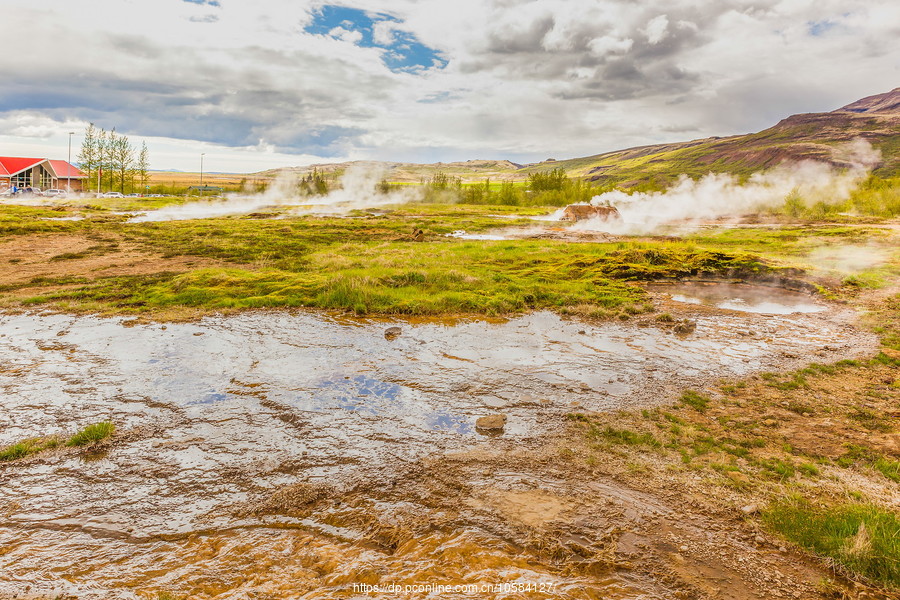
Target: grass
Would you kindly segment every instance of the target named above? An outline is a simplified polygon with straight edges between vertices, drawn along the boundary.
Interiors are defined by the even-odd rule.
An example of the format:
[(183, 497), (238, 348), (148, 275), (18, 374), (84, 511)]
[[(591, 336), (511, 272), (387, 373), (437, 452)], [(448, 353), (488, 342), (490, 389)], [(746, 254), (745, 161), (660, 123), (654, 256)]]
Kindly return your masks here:
[(821, 507), (798, 497), (794, 497), (774, 504), (763, 513), (763, 521), (771, 528), (803, 548), (830, 559), (850, 572), (876, 583), (893, 588), (900, 588), (900, 516), (878, 507), (866, 504), (844, 504)]
[(0, 462), (8, 462), (16, 460), (47, 450), (57, 448), (61, 446), (74, 447), (80, 447), (96, 443), (113, 435), (115, 431), (114, 424), (110, 421), (103, 421), (86, 426), (68, 438), (60, 436), (51, 436), (31, 438), (0, 448)]
[(80, 447), (98, 442), (112, 435), (115, 430), (114, 424), (110, 421), (102, 421), (85, 427), (69, 438), (66, 445), (72, 447)]
[(709, 398), (692, 390), (687, 390), (681, 396), (680, 401), (686, 405), (690, 406), (700, 412), (705, 412), (707, 409), (710, 402)]
[(61, 445), (61, 440), (56, 437), (47, 437), (43, 438), (31, 438), (13, 444), (0, 449), (0, 462), (6, 462), (16, 460), (49, 449), (55, 448)]
[[(712, 252), (679, 241), (665, 243), (575, 244), (530, 240), (492, 242), (437, 240), (426, 245), (407, 241), (352, 241), (326, 244), (318, 240), (323, 232), (299, 230), (291, 235), (245, 237), (243, 224), (217, 223), (208, 241), (202, 235), (181, 238), (176, 225), (162, 233), (161, 239), (147, 240), (172, 253), (203, 255), (248, 263), (248, 268), (203, 269), (181, 274), (103, 278), (85, 286), (31, 297), (29, 304), (51, 303), (63, 308), (92, 308), (120, 312), (136, 312), (178, 306), (212, 309), (240, 309), (270, 307), (311, 307), (361, 313), (424, 315), (456, 313), (496, 315), (539, 309), (582, 315), (584, 304), (602, 309), (596, 316), (640, 313), (647, 310), (646, 293), (632, 282), (668, 277), (719, 274), (748, 274), (778, 271), (753, 255)], [(335, 238), (353, 239), (351, 231)]]

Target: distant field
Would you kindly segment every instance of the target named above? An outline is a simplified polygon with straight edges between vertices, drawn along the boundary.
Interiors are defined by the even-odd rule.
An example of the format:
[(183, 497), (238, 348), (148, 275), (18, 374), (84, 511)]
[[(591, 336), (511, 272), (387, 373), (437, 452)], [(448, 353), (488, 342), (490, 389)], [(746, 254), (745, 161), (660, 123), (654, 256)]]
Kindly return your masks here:
[[(200, 185), (200, 172), (160, 171), (150, 171), (150, 184), (153, 193), (182, 193), (187, 187)], [(242, 189), (245, 185), (256, 186), (267, 183), (272, 179), (268, 176), (257, 174), (227, 173), (203, 173), (203, 185), (224, 187), (227, 191), (236, 191)]]

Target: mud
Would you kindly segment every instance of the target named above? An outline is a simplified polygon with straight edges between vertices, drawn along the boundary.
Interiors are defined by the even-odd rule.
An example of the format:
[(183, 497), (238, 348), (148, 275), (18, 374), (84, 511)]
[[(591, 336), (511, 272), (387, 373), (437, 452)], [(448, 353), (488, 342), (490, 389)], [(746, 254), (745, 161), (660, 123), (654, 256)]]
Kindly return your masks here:
[[(137, 324), (120, 319), (41, 314), (0, 316), (0, 390), (6, 398), (0, 420), (0, 446), (32, 436), (66, 432), (103, 419), (113, 419), (121, 433), (110, 445), (88, 454), (66, 448), (0, 466), (0, 594), (74, 595), (80, 598), (126, 598), (156, 590), (184, 590), (196, 598), (299, 597), (316, 589), (316, 597), (353, 597), (352, 583), (462, 583), (529, 582), (553, 587), (553, 591), (448, 595), (443, 597), (668, 598), (653, 570), (622, 566), (647, 540), (638, 531), (659, 526), (658, 516), (670, 510), (661, 499), (611, 487), (577, 490), (543, 457), (528, 472), (516, 469), (516, 451), (541, 452), (570, 411), (604, 411), (665, 403), (686, 387), (704, 388), (712, 379), (869, 354), (876, 341), (852, 328), (853, 314), (831, 307), (823, 313), (779, 315), (687, 312), (698, 324), (694, 334), (681, 337), (655, 325), (652, 316), (629, 324), (585, 323), (543, 312), (499, 321), (359, 320), (308, 313), (255, 313), (203, 319), (195, 323)], [(477, 417), (495, 412), (509, 417), (501, 436), (482, 436), (473, 427)], [(585, 498), (607, 497), (617, 520), (604, 522)], [(582, 524), (583, 538), (556, 538), (554, 523)], [(620, 528), (623, 518), (639, 533), (624, 537)], [(399, 325), (403, 334), (386, 339), (384, 330)], [(499, 448), (508, 453), (506, 460), (492, 457)], [(700, 526), (687, 538), (706, 537)]]

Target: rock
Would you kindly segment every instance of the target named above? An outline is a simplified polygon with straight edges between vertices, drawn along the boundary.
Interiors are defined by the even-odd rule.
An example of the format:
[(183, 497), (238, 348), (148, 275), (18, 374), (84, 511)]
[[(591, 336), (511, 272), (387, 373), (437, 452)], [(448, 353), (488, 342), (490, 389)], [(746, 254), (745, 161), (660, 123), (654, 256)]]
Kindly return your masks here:
[(425, 236), (423, 231), (420, 229), (416, 229), (413, 234), (413, 240), (417, 242), (425, 241), (424, 240)]
[(754, 541), (759, 544), (761, 544), (765, 543), (766, 539), (759, 535), (757, 535), (754, 537)]
[(755, 504), (751, 504), (743, 506), (740, 510), (743, 514), (750, 515), (755, 514), (759, 512), (759, 507)]
[(788, 552), (787, 551), (787, 548), (784, 546), (780, 546), (779, 548), (779, 552), (784, 553)]
[(385, 339), (392, 340), (400, 336), (402, 332), (401, 328), (396, 326), (392, 326), (385, 329), (384, 334)]
[(500, 414), (496, 414), (480, 417), (476, 421), (476, 429), (487, 431), (502, 431), (507, 421), (506, 415)]
[(761, 423), (766, 426), (772, 427), (777, 425), (777, 421), (774, 419), (768, 418), (770, 419), (764, 419)]

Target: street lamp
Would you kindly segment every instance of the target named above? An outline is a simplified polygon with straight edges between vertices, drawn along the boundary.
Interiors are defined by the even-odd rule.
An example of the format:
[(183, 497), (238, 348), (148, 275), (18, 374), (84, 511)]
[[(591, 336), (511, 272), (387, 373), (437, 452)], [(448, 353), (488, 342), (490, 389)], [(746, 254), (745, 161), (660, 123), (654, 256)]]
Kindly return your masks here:
[(68, 132), (68, 149), (67, 172), (67, 194), (71, 193), (71, 155), (71, 149), (72, 137), (75, 132)]

